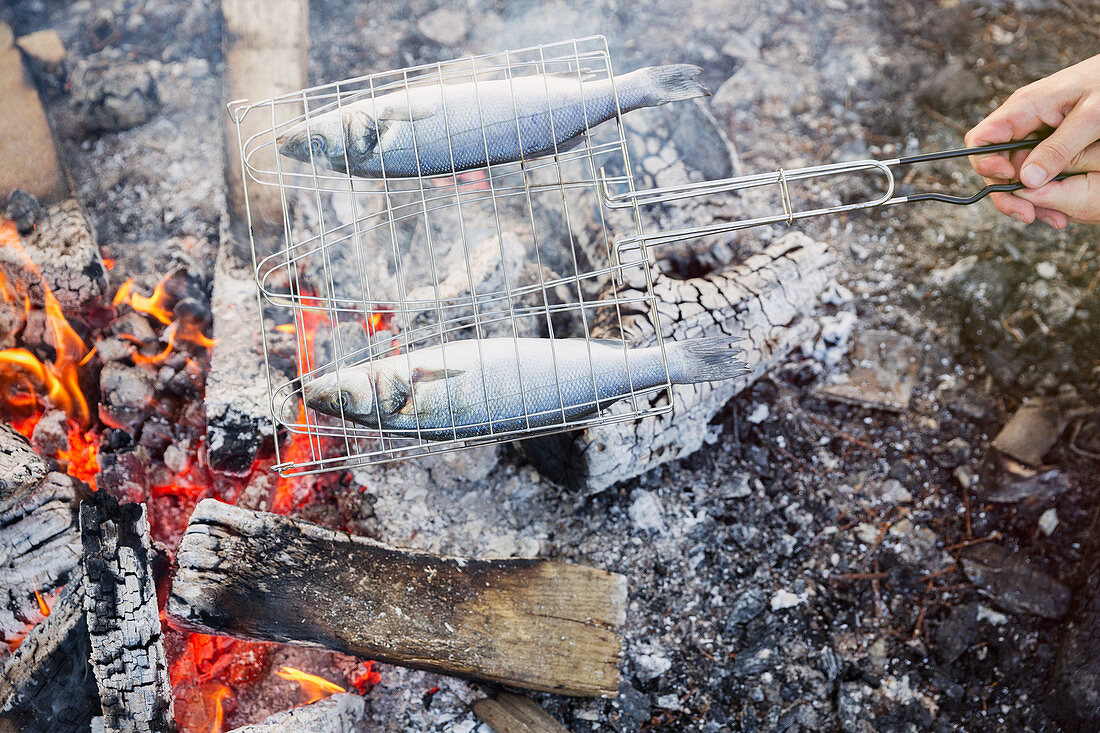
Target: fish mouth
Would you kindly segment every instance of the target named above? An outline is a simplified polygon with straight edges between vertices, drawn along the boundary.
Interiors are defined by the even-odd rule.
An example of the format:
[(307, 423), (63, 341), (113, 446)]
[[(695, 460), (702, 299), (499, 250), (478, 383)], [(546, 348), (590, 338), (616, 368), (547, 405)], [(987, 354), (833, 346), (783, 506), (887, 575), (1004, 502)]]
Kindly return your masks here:
[(277, 146), (282, 147), (287, 141), (289, 137), (289, 133), (284, 133), (276, 138), (275, 142)]

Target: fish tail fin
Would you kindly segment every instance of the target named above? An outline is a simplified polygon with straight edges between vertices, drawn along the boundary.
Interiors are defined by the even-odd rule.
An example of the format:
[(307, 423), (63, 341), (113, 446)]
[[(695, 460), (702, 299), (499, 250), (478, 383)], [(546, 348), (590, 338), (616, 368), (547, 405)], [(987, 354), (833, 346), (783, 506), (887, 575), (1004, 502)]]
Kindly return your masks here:
[[(676, 383), (691, 383), (726, 380), (742, 376), (751, 373), (744, 358), (745, 352), (734, 345), (743, 339), (725, 336), (694, 339), (678, 342), (666, 348), (666, 352), (673, 351), (679, 359), (670, 359), (670, 375)], [(674, 362), (679, 362), (679, 369), (672, 369)]]
[(672, 102), (707, 96), (711, 94), (696, 78), (702, 71), (701, 67), (687, 64), (674, 64), (641, 69), (637, 73), (645, 78), (645, 84), (650, 106), (657, 106)]

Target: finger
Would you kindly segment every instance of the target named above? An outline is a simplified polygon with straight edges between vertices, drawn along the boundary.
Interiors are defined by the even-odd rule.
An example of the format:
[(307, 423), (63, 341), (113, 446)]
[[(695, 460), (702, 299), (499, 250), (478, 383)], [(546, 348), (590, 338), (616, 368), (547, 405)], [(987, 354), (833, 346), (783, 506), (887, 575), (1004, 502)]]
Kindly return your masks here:
[(1030, 202), (1009, 193), (993, 193), (989, 197), (995, 207), (1004, 214), (1024, 223), (1032, 223), (1036, 217), (1035, 205)]
[(974, 170), (982, 176), (1000, 181), (1010, 180), (1016, 178), (1017, 170), (1006, 156), (1002, 154), (990, 154), (981, 156), (975, 156), (971, 158), (971, 164)]
[(1016, 196), (1042, 209), (1048, 209), (1063, 213), (1069, 220), (1084, 223), (1100, 223), (1100, 172), (1092, 172), (1087, 174), (1075, 175), (1060, 181), (1054, 181), (1038, 189), (1027, 189), (1016, 192)]
[(1065, 228), (1069, 222), (1068, 216), (1062, 212), (1055, 210), (1036, 207), (1036, 219), (1041, 221), (1054, 228), (1060, 230)]
[(1071, 160), (1063, 172), (1071, 174), (1086, 173), (1092, 171), (1100, 171), (1100, 142), (1096, 142), (1087, 147)]
[(1028, 156), (1020, 170), (1020, 180), (1030, 188), (1039, 188), (1063, 171), (1072, 160), (1100, 137), (1100, 115), (1088, 104), (1080, 104), (1072, 109), (1061, 124), (1042, 142), (1034, 148)]

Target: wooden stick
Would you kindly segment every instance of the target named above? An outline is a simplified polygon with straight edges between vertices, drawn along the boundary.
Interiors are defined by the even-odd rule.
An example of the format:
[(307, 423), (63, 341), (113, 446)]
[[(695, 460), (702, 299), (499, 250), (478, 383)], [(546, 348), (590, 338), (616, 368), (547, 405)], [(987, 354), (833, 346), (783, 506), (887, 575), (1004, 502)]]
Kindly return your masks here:
[(89, 667), (89, 642), (84, 610), (83, 575), (78, 566), (69, 577), (69, 583), (54, 603), (49, 616), (33, 628), (5, 664), (0, 675), (0, 717), (13, 722), (19, 730), (45, 730), (76, 733), (89, 730), (91, 719), (100, 712), (99, 693)]
[(477, 717), (492, 728), (495, 733), (568, 733), (568, 729), (548, 714), (543, 708), (527, 697), (505, 692), (501, 692), (493, 696), (476, 700), (473, 705), (473, 711)]
[(614, 629), (625, 620), (626, 585), (623, 576), (591, 568), (539, 559), (466, 560), (399, 548), (277, 515), (247, 510), (208, 499), (197, 505), (177, 553), (177, 569), (168, 603), (168, 615), (177, 625), (200, 632), (326, 648), (395, 664), (544, 691), (581, 696), (615, 696), (619, 682), (620, 642)]
[(149, 528), (144, 504), (121, 504), (104, 490), (92, 494), (80, 504), (80, 517), (85, 585), (85, 609), (91, 646), (90, 658), (99, 690), (105, 732), (161, 733), (175, 729), (171, 690), (157, 604), (155, 585), (149, 561), (150, 549)]

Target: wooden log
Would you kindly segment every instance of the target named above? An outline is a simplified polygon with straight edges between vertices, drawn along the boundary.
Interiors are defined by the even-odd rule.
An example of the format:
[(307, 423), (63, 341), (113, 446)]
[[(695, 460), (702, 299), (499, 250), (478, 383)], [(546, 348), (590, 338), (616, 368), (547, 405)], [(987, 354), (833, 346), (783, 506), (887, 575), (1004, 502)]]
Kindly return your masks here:
[(108, 493), (101, 491), (92, 494), (80, 504), (80, 517), (85, 585), (85, 606), (90, 642), (90, 659), (99, 691), (105, 730), (109, 732), (137, 733), (170, 731), (175, 729), (172, 698), (150, 558), (149, 528), (144, 504), (120, 504)]
[(47, 473), (47, 464), (34, 450), (27, 439), (13, 428), (5, 424), (0, 424), (0, 502), (7, 506), (8, 499), (14, 495), (37, 485)]
[[(243, 0), (221, 0), (224, 23), (226, 101), (245, 99), (255, 102), (308, 86), (309, 13), (307, 0), (271, 0), (260, 4)], [(258, 234), (279, 236), (282, 229), (282, 206), (278, 189), (253, 183), (248, 190), (253, 229)], [(240, 222), (245, 222), (244, 185), (241, 176), (240, 152), (236, 125), (227, 117), (228, 174), (231, 210)], [(242, 121), (240, 135), (245, 140), (272, 127), (273, 111), (267, 108), (254, 111)], [(253, 165), (269, 170), (275, 170), (274, 145), (252, 157)], [(285, 122), (299, 113), (290, 104), (277, 107), (274, 111), (274, 124)]]
[(5, 200), (12, 189), (21, 188), (38, 198), (50, 203), (61, 200), (69, 193), (69, 186), (38, 93), (24, 68), (21, 53), (15, 45), (11, 27), (0, 22), (0, 98), (4, 102), (0, 107), (0, 130), (5, 131), (0, 137), (0, 200)]
[(495, 733), (568, 733), (568, 729), (548, 714), (543, 708), (527, 697), (505, 692), (501, 692), (495, 695), (475, 701), (472, 707), (476, 716), (492, 728)]
[(0, 247), (0, 266), (9, 282), (14, 284), (18, 292), (28, 294), (33, 305), (43, 308), (45, 287), (52, 292), (66, 317), (81, 319), (89, 308), (101, 302), (108, 290), (107, 270), (101, 256), (94, 228), (76, 199), (67, 199), (43, 208), (32, 229), (21, 236), (21, 249), (10, 247)]
[(205, 500), (196, 507), (175, 559), (178, 566), (168, 603), (168, 615), (181, 627), (201, 632), (325, 648), (400, 665), (532, 689), (581, 696), (613, 696), (618, 692), (620, 643), (614, 629), (625, 620), (626, 585), (623, 576), (591, 568), (540, 559), (463, 559), (392, 547), (301, 521)]
[(69, 579), (68, 584), (53, 604), (50, 615), (34, 627), (6, 663), (0, 676), (0, 718), (6, 718), (22, 730), (47, 730), (62, 733), (83, 733), (88, 731), (92, 718), (100, 713), (99, 693), (89, 667), (89, 641), (84, 609), (83, 578), (78, 566)]
[(81, 549), (77, 521), (77, 504), (88, 491), (84, 484), (58, 472), (51, 472), (36, 485), (24, 487), (0, 502), (0, 639), (10, 639), (26, 630), (29, 621), (39, 618), (39, 605), (34, 593), (49, 595), (52, 590), (66, 583), (71, 572), (79, 563)]
[[(214, 321), (210, 371), (206, 389), (209, 466), (231, 474), (247, 472), (261, 446), (271, 438), (271, 411), (267, 394), (267, 379), (259, 330), (260, 314), (246, 224), (245, 185), (242, 175), (237, 125), (226, 115), (227, 173), (230, 197), (230, 220), (224, 227), (215, 271), (212, 307)], [(223, 0), (226, 100), (248, 99), (256, 101), (305, 87), (308, 83), (308, 3), (304, 0), (277, 0), (260, 4), (242, 0)], [(253, 182), (248, 189), (253, 236), (260, 252), (275, 251), (282, 237), (282, 204), (278, 189)], [(272, 111), (259, 108), (242, 120), (241, 140), (272, 126)], [(252, 159), (255, 165), (273, 170), (275, 153), (273, 145)], [(284, 121), (295, 112), (290, 104), (275, 109), (275, 123)]]
[[(663, 338), (673, 341), (716, 335), (741, 336), (751, 374), (731, 381), (674, 386), (674, 411), (638, 420), (598, 426), (579, 433), (562, 433), (523, 442), (522, 449), (544, 476), (563, 485), (597, 492), (670, 461), (685, 457), (701, 448), (710, 420), (736, 394), (779, 363), (795, 348), (817, 333), (817, 325), (811, 315), (818, 295), (834, 277), (835, 257), (827, 247), (796, 231), (722, 274), (684, 280), (654, 275), (654, 287)], [(634, 347), (656, 343), (655, 327), (646, 312), (623, 313), (621, 332), (613, 312), (605, 311), (592, 336), (624, 339)], [(624, 296), (642, 296), (641, 283), (626, 283)], [(646, 407), (665, 402), (664, 391), (639, 402)], [(631, 407), (626, 400), (611, 407), (610, 414), (623, 413)]]
[(365, 699), (359, 695), (351, 693), (339, 693), (308, 705), (277, 713), (258, 723), (234, 729), (234, 733), (287, 733), (313, 731), (323, 731), (327, 733), (352, 733), (366, 729), (366, 718), (367, 712)]

